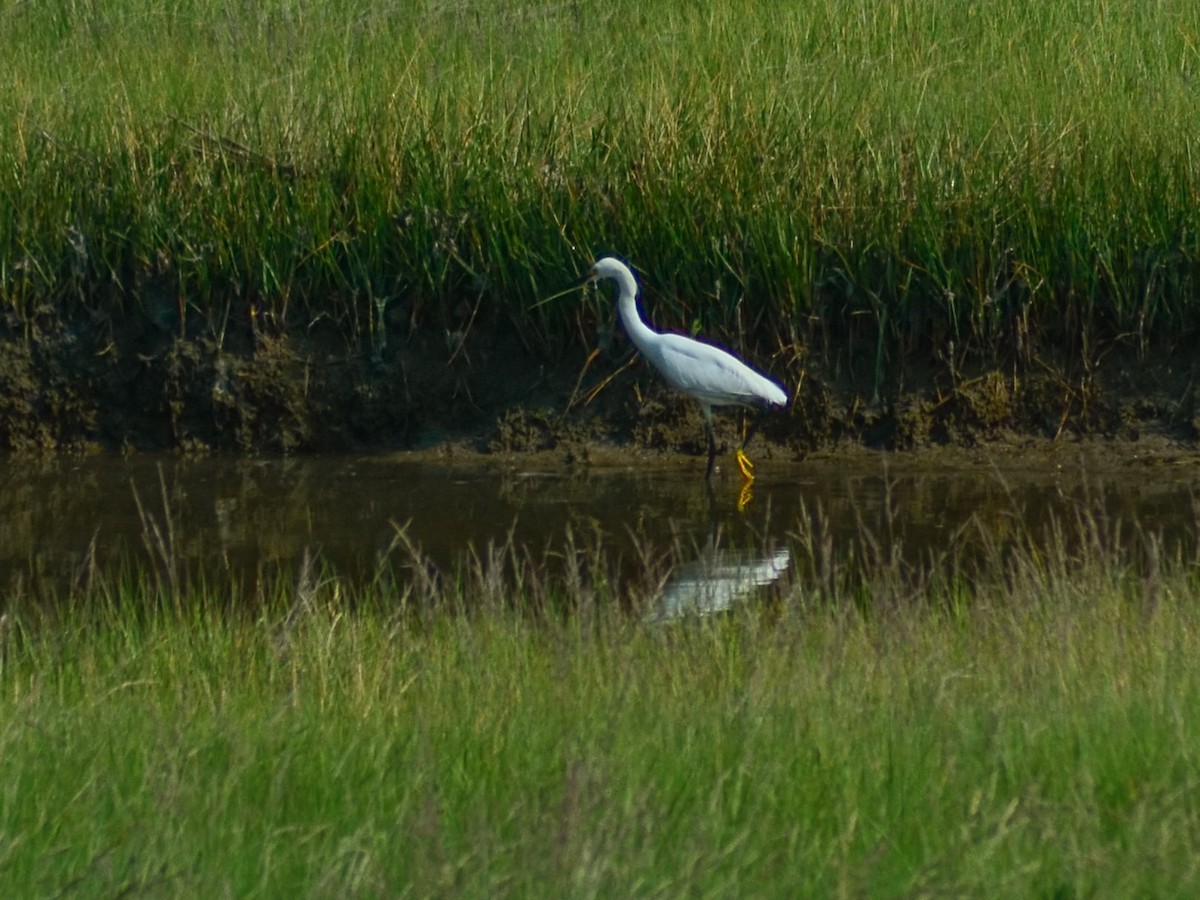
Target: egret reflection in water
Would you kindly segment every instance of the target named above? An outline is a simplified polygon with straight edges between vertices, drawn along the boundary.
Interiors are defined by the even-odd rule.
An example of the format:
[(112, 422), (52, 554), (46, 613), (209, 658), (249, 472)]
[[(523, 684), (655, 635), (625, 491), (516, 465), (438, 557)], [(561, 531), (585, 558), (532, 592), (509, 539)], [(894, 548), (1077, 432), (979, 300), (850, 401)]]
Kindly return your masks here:
[(652, 612), (651, 618), (660, 622), (691, 615), (710, 615), (728, 610), (736, 603), (749, 599), (762, 589), (778, 581), (786, 571), (791, 561), (791, 550), (783, 545), (767, 555), (717, 548), (710, 543), (698, 559), (681, 567), (665, 586)]

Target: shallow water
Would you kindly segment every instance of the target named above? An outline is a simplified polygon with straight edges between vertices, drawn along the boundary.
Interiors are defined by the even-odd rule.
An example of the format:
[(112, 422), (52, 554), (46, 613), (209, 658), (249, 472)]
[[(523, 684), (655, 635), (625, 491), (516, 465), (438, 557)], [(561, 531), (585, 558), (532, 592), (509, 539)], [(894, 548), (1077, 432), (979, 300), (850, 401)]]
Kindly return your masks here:
[(186, 572), (249, 577), (297, 571), (306, 554), (315, 555), (349, 580), (368, 579), (391, 556), (399, 528), (438, 565), (451, 566), (470, 550), (511, 541), (539, 552), (563, 545), (568, 528), (577, 541), (600, 540), (611, 555), (632, 564), (648, 557), (671, 560), (659, 613), (722, 608), (794, 569), (798, 526), (818, 515), (835, 544), (870, 536), (883, 551), (921, 560), (968, 541), (999, 544), (1057, 519), (1067, 523), (1086, 510), (1135, 539), (1139, 530), (1159, 533), (1186, 552), (1195, 542), (1200, 469), (1185, 457), (1166, 462), (1066, 452), (1027, 459), (882, 455), (786, 464), (764, 460), (751, 500), (739, 510), (740, 479), (718, 476), (708, 491), (693, 460), (646, 469), (579, 469), (543, 463), (418, 463), (400, 455), (261, 460), (92, 457), (42, 461), (0, 460), (0, 585), (35, 581), (68, 584), (90, 566), (159, 565), (167, 554)]

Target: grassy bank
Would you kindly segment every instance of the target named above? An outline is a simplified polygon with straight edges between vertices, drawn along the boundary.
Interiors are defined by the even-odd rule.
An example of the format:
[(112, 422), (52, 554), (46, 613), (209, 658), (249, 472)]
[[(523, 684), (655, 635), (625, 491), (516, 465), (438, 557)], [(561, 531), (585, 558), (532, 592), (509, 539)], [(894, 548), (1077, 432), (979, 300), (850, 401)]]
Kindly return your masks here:
[(17, 4), (0, 16), (6, 48), (0, 187), (0, 262), (4, 306), (28, 318), (45, 303), (108, 308), (139, 303), (175, 328), (188, 312), (216, 334), (258, 312), (300, 326), (331, 318), (349, 340), (371, 345), (383, 309), (403, 309), (392, 318), (461, 331), (476, 300), (514, 318), (531, 338), (562, 335), (564, 315), (532, 316), (526, 306), (564, 284), (601, 251), (623, 252), (647, 270), (661, 319), (736, 334), (741, 328), (782, 358), (811, 331), (1003, 344), (1017, 327), (1077, 342), (1085, 331), (1151, 336), (1195, 324), (1197, 180), (1187, 122), (1194, 118), (1200, 13), (1187, 4), (986, 2), (931, 2), (909, 7), (810, 0), (781, 13), (773, 3), (739, 2), (711, 12), (668, 3), (648, 21), (635, 3), (373, 4), (338, 0), (271, 8), (190, 0), (161, 7)]
[(10, 896), (141, 893), (222, 896), (534, 895), (597, 896), (1057, 895), (1149, 896), (1193, 893), (1200, 878), (1200, 766), (1200, 620), (1194, 564), (1154, 549), (1124, 550), (1087, 520), (1077, 541), (1020, 542), (996, 551), (971, 577), (905, 568), (822, 545), (818, 532), (798, 528), (798, 560), (813, 573), (797, 578), (770, 603), (718, 618), (652, 625), (636, 615), (640, 592), (613, 594), (590, 578), (537, 579), (519, 554), (465, 566), (458, 574), (356, 591), (310, 574), (257, 591), (171, 590), (168, 578), (96, 578), (50, 608), (10, 597), (3, 629), (0, 742), (6, 773), (0, 800), (0, 886)]
[[(971, 376), (993, 371), (1008, 381), (969, 399), (967, 421), (931, 428), (947, 435), (994, 422), (1055, 434), (1068, 419), (1093, 432), (1122, 419), (1119, 411), (1096, 418), (1099, 365), (1136, 367), (1183, 351), (1195, 334), (1200, 194), (1192, 148), (1200, 14), (1191, 4), (986, 2), (865, 4), (812, 0), (788, 7), (748, 0), (704, 11), (685, 3), (660, 4), (650, 19), (635, 2), (386, 4), (331, 0), (274, 7), (184, 0), (163, 6), (18, 4), (2, 11), (0, 135), (0, 332), (18, 347), (0, 361), (0, 387), (0, 421), (11, 447), (59, 445), (72, 436), (118, 444), (285, 449), (344, 446), (362, 434), (415, 443), (463, 423), (428, 422), (467, 395), (484, 413), (562, 399), (589, 345), (607, 345), (607, 300), (531, 308), (605, 252), (621, 253), (643, 269), (648, 309), (661, 326), (701, 331), (751, 354), (809, 404), (781, 434), (869, 434), (873, 425), (842, 414), (916, 384), (937, 408)], [(1189, 386), (1164, 370), (1153, 385), (1183, 407), (1162, 414), (1186, 425), (1194, 413)], [(919, 442), (931, 426), (893, 421), (888, 430)], [(152, 411), (150, 423), (111, 414), (112, 407)], [(564, 383), (537, 395), (547, 365)], [(56, 421), (43, 433), (20, 426), (31, 418)]]

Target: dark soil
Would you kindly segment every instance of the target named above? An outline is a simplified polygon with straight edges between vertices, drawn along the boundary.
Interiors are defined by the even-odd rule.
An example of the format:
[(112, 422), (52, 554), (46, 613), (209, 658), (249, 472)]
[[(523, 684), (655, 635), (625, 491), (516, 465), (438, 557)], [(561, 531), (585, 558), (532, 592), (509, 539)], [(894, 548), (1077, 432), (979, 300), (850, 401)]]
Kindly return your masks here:
[[(12, 453), (86, 452), (95, 450), (278, 453), (395, 449), (451, 454), (558, 453), (564, 462), (586, 462), (611, 449), (704, 457), (702, 421), (695, 404), (666, 390), (644, 363), (632, 361), (624, 339), (617, 339), (615, 355), (597, 360), (581, 375), (588, 348), (581, 346), (541, 353), (503, 322), (487, 323), (459, 342), (415, 330), (371, 352), (354, 346), (340, 334), (274, 329), (249, 321), (235, 335), (191, 337), (146, 320), (65, 322), (50, 314), (0, 328), (0, 450)], [(900, 365), (887, 382), (875, 383), (873, 352), (862, 360), (806, 348), (783, 374), (794, 396), (791, 408), (768, 417), (755, 443), (758, 456), (795, 459), (825, 448), (854, 446), (895, 449), (1092, 438), (1194, 442), (1199, 424), (1195, 396), (1196, 363), (1189, 354), (1156, 355), (1113, 345), (1104, 352), (1102, 365), (1059, 359), (1048, 353), (959, 369), (953, 365)], [(734, 412), (718, 416), (718, 429), (727, 444), (735, 443), (740, 415)]]

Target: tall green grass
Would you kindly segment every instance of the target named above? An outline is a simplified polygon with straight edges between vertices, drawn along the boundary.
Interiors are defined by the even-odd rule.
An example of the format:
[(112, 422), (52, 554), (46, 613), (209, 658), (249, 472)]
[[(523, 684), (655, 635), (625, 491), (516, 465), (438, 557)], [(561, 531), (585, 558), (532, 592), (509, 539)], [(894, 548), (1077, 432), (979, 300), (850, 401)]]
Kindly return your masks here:
[(529, 305), (564, 285), (599, 253), (618, 251), (643, 268), (657, 320), (757, 343), (787, 364), (809, 343), (833, 355), (865, 346), (880, 370), (918, 350), (1027, 354), (1040, 339), (1089, 355), (1097, 341), (1126, 340), (1139, 351), (1195, 329), (1198, 185), (1189, 124), (1195, 119), (1200, 13), (1194, 4), (1114, 0), (1047, 4), (1026, 0), (892, 4), (815, 0), (787, 6), (746, 0), (712, 9), (668, 2), (649, 11), (635, 2), (375, 3), (336, 0), (274, 5), (182, 0), (165, 5), (17, 4), (0, 12), (5, 90), (0, 108), (0, 304), (27, 324), (52, 311), (100, 320), (139, 311), (167, 329), (226, 337), (229, 327), (334, 325), (351, 344), (379, 346), (382, 328), (429, 327), (459, 336), (479, 310), (512, 323), (541, 352), (562, 344), (568, 313)]
[[(406, 894), (605, 896), (1188, 895), (1198, 887), (1200, 839), (1200, 622), (1194, 561), (1165, 551), (1156, 540), (1126, 545), (1102, 521), (1084, 516), (1079, 527), (998, 546), (969, 579), (953, 567), (908, 567), (825, 544), (819, 525), (796, 524), (798, 575), (768, 603), (719, 617), (662, 624), (637, 614), (650, 594), (617, 592), (598, 578), (540, 579), (516, 550), (482, 554), (454, 574), (430, 570), (415, 550), (403, 559), (418, 576), (354, 589), (313, 569), (256, 589), (171, 588), (171, 577), (104, 575), (47, 605), (9, 595), (0, 648), (0, 748), (6, 771), (0, 798), (0, 887), (6, 895), (392, 896)], [(602, 549), (572, 549), (582, 571), (604, 571)]]

